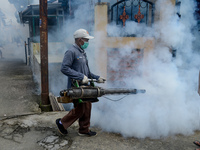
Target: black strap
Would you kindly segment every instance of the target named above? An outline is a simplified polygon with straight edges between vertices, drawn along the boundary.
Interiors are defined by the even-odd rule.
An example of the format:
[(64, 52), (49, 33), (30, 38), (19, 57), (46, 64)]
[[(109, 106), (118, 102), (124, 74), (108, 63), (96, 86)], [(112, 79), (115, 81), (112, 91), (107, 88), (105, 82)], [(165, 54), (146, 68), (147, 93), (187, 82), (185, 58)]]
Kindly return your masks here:
[(91, 75), (90, 68), (89, 68), (87, 56), (85, 52), (83, 53), (86, 59), (86, 64), (88, 68), (90, 78), (93, 79)]

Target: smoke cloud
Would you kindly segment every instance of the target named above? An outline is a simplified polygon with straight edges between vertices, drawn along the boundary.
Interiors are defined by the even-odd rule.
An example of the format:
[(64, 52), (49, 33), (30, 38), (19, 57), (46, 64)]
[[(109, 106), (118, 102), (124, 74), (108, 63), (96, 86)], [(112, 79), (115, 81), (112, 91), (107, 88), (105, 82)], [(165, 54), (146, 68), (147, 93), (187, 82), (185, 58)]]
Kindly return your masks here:
[(0, 30), (1, 34), (0, 41), (1, 50), (4, 58), (19, 58), (25, 60), (25, 55), (24, 40), (25, 42), (28, 36), (28, 29), (26, 26), (22, 26), (19, 22), (19, 16), (17, 19), (17, 10), (23, 8), (23, 5), (19, 6), (19, 8), (15, 8), (17, 7), (13, 4), (15, 3), (11, 3), (7, 0), (0, 0), (0, 3), (4, 4), (0, 6)]
[[(147, 89), (145, 94), (129, 95), (122, 100), (115, 102), (109, 101), (105, 98), (100, 98), (100, 102), (93, 105), (92, 118), (92, 124), (101, 127), (104, 131), (119, 133), (126, 137), (131, 137), (144, 138), (148, 137), (153, 138), (160, 138), (176, 134), (181, 134), (186, 135), (193, 134), (194, 131), (200, 129), (200, 121), (198, 120), (200, 113), (200, 109), (199, 102), (200, 98), (197, 92), (199, 67), (200, 62), (199, 57), (199, 51), (195, 53), (194, 46), (195, 37), (192, 33), (192, 29), (196, 26), (196, 21), (193, 15), (196, 3), (193, 1), (182, 0), (180, 14), (181, 12), (181, 19), (176, 15), (174, 6), (166, 1), (158, 0), (156, 4), (157, 11), (162, 10), (160, 20), (155, 23), (151, 29), (142, 25), (143, 30), (142, 34), (137, 32), (142, 30), (133, 22), (127, 22), (127, 25), (123, 31), (146, 37), (152, 36), (158, 41), (155, 46), (154, 50), (148, 54), (146, 62), (139, 67), (139, 70), (144, 73), (142, 76), (132, 76), (130, 73), (128, 78), (123, 79), (126, 84), (124, 87), (129, 88)], [(117, 37), (116, 33), (120, 33), (120, 29), (114, 25), (108, 25), (109, 34)], [(177, 49), (177, 56), (174, 60), (170, 51), (170, 47)], [(119, 60), (113, 60), (114, 64), (110, 64), (114, 67), (119, 66)], [(128, 50), (131, 51), (131, 46), (125, 45), (126, 48), (125, 55)], [(109, 98), (117, 99), (123, 96), (109, 96)], [(124, 52), (121, 50), (120, 54)], [(120, 84), (119, 87), (123, 87)]]

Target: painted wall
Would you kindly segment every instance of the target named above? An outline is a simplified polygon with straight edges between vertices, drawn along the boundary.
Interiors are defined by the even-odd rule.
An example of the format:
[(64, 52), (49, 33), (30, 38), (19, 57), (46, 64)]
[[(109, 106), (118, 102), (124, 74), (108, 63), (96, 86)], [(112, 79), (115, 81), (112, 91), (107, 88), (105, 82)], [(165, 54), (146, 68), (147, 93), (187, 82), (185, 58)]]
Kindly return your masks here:
[(126, 45), (134, 45), (133, 49), (143, 49), (144, 51), (144, 57), (143, 61), (145, 62), (145, 60), (148, 54), (148, 52), (153, 50), (155, 41), (154, 38), (150, 37), (108, 37), (107, 34), (108, 14), (108, 3), (97, 3), (99, 4), (95, 6), (95, 37), (99, 37), (100, 38), (96, 40), (102, 42), (97, 43), (96, 57), (97, 58), (96, 63), (96, 64), (98, 67), (102, 76), (107, 77), (108, 73), (107, 66), (108, 64), (107, 59), (108, 61), (107, 50), (109, 48), (122, 48)]

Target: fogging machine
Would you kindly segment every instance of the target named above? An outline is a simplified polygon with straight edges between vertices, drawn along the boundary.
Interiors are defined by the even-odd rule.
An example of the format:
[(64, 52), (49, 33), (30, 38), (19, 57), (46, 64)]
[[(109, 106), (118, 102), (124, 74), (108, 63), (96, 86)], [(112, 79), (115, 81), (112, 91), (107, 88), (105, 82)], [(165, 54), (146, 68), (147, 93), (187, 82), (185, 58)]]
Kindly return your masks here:
[(143, 89), (134, 89), (116, 88), (104, 89), (104, 88), (96, 86), (94, 86), (94, 82), (97, 82), (97, 80), (93, 79), (89, 79), (90, 85), (88, 86), (79, 86), (78, 81), (75, 81), (75, 87), (74, 87), (60, 91), (60, 95), (57, 99), (59, 103), (70, 103), (74, 101), (72, 100), (78, 99), (79, 103), (86, 101), (96, 102), (100, 100), (97, 99), (97, 97), (100, 97), (104, 95), (122, 94), (131, 94), (144, 93), (147, 91)]

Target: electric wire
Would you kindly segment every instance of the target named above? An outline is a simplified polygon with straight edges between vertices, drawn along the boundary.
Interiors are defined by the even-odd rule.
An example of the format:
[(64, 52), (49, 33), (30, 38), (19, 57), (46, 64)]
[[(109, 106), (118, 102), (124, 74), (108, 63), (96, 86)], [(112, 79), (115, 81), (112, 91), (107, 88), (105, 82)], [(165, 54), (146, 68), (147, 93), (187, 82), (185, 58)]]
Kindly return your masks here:
[(105, 96), (101, 96), (104, 97), (106, 99), (107, 99), (114, 102), (120, 101), (129, 95), (126, 95), (124, 96), (123, 97), (119, 99), (115, 99), (115, 100), (107, 97)]

